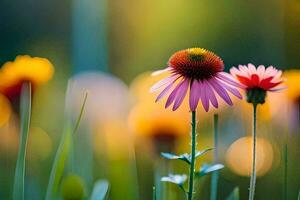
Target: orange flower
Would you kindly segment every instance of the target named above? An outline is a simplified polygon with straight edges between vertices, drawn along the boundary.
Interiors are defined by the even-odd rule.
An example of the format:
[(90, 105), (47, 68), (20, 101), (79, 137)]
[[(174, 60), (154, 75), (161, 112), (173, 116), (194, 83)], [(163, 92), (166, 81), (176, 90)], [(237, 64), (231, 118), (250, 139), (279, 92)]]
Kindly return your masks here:
[(0, 91), (6, 95), (10, 98), (17, 97), (20, 93), (21, 86), (23, 82), (27, 81), (31, 82), (33, 86), (36, 86), (46, 82), (52, 78), (54, 72), (54, 68), (50, 61), (44, 58), (35, 57), (31, 57), (27, 55), (22, 56), (17, 56), (13, 62), (8, 62), (3, 65), (0, 71)]

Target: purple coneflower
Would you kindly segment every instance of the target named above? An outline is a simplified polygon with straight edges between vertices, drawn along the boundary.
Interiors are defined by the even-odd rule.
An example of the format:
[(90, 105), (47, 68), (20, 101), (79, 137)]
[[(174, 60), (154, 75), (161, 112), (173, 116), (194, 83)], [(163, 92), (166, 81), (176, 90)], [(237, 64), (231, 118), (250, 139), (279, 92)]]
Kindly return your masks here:
[(227, 104), (231, 105), (233, 104), (228, 92), (239, 98), (243, 98), (239, 92), (235, 87), (243, 87), (234, 80), (230, 74), (223, 72), (224, 66), (223, 60), (212, 52), (202, 48), (191, 48), (183, 50), (177, 52), (172, 55), (168, 62), (168, 68), (154, 72), (153, 75), (159, 74), (165, 72), (169, 72), (170, 76), (166, 77), (155, 84), (150, 91), (153, 92), (162, 89), (156, 100), (158, 101), (169, 93), (170, 93), (166, 102), (165, 107), (167, 108), (174, 102), (173, 109), (174, 111), (180, 106), (184, 99), (189, 88), (190, 88), (189, 102), (191, 111), (195, 111), (200, 98), (205, 111), (208, 111), (210, 102), (215, 108), (218, 108), (218, 104), (217, 95), (221, 97)]

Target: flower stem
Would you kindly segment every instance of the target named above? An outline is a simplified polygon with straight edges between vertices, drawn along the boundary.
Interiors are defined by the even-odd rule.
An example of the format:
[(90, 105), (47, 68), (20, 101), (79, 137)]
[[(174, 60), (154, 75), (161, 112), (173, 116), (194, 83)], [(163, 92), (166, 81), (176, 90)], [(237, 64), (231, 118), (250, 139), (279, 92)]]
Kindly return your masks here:
[(192, 111), (192, 120), (191, 125), (192, 129), (191, 136), (191, 161), (190, 168), (189, 181), (189, 185), (188, 200), (192, 200), (193, 199), (194, 187), (194, 178), (195, 166), (195, 162), (196, 144), (196, 136), (197, 138), (196, 129), (196, 111)]
[[(218, 161), (218, 116), (216, 113), (214, 116), (214, 163), (216, 164)], [(217, 198), (218, 180), (218, 171), (214, 171), (212, 174), (211, 187), (211, 194), (210, 199), (212, 200), (216, 200)]]
[(13, 200), (22, 200), (24, 199), (24, 195), (25, 173), (25, 169), (26, 153), (27, 143), (29, 131), (31, 112), (31, 83), (29, 82), (24, 82), (22, 86), (20, 104), (20, 117), (21, 115), (20, 124), (20, 140), (18, 156), (16, 165), (14, 182), (13, 195)]
[(288, 165), (288, 149), (287, 142), (284, 146), (283, 152), (284, 158), (284, 175), (283, 179), (284, 177), (283, 192), (283, 200), (287, 200), (287, 177), (288, 169), (287, 171)]
[(256, 177), (256, 126), (257, 104), (253, 104), (253, 126), (252, 130), (253, 144), (253, 154), (252, 169), (250, 181), (249, 198), (249, 200), (254, 200), (255, 189)]

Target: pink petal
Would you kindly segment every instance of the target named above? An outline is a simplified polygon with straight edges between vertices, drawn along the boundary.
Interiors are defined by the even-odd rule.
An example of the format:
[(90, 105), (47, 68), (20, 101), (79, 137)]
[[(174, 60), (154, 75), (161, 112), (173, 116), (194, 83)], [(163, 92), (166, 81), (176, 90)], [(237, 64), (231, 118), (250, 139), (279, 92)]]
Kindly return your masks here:
[(183, 83), (184, 81), (183, 79), (174, 89), (169, 96), (166, 102), (165, 107), (166, 108), (170, 106), (173, 102), (174, 101), (178, 91)]
[(190, 95), (189, 102), (191, 111), (195, 111), (197, 107), (199, 99), (199, 98), (201, 95), (201, 90), (199, 90), (198, 86), (199, 82), (196, 80), (194, 80), (191, 85), (190, 91)]
[(231, 85), (241, 88), (245, 88), (245, 86), (241, 84), (234, 80), (232, 76), (229, 74), (225, 72), (219, 72), (216, 77)]
[(201, 92), (201, 96), (200, 96), (202, 103), (203, 106), (206, 112), (208, 112), (209, 108), (209, 100), (207, 96), (206, 91), (207, 86), (204, 82), (200, 81), (198, 85), (198, 90), (202, 90)]
[(248, 68), (251, 74), (256, 74), (257, 73), (256, 68), (253, 64), (249, 63), (248, 66)]
[(186, 95), (188, 89), (189, 83), (189, 79), (185, 79), (182, 83), (176, 95), (176, 97), (173, 108), (172, 110), (175, 111), (180, 106), (184, 99)]
[(157, 102), (158, 101), (162, 98), (169, 92), (173, 85), (175, 81), (176, 80), (173, 81), (160, 93), (157, 97), (155, 101)]
[(242, 76), (246, 76), (248, 75), (244, 73), (235, 67), (233, 67), (230, 69), (230, 73), (234, 76), (238, 75)]
[(231, 87), (225, 83), (221, 85), (224, 87), (224, 88), (235, 96), (241, 99), (242, 99), (242, 96), (238, 90), (232, 87)]
[(210, 85), (211, 84), (214, 89), (225, 102), (230, 105), (234, 105), (233, 104), (227, 92), (219, 82), (217, 79), (213, 78), (209, 80)]
[(204, 84), (205, 83), (207, 87), (206, 88), (206, 95), (212, 104), (215, 108), (218, 108), (218, 102), (213, 90), (207, 80), (204, 80)]
[(175, 80), (180, 76), (176, 74), (165, 78), (161, 80), (155, 84), (150, 88), (150, 92), (152, 92), (156, 91), (162, 87), (163, 86), (169, 83), (174, 81)]
[(250, 75), (249, 70), (246, 66), (242, 65), (239, 65), (240, 74), (241, 72), (243, 76), (249, 76)]
[(279, 87), (277, 88), (269, 89), (269, 91), (274, 92), (276, 92), (287, 89), (287, 87)]
[(150, 75), (155, 76), (161, 74), (168, 71), (172, 70), (172, 68), (171, 67), (167, 67), (167, 68), (160, 70), (155, 71)]
[(261, 65), (259, 65), (257, 69), (257, 73), (261, 82), (262, 78), (263, 79), (265, 71), (265, 66)]

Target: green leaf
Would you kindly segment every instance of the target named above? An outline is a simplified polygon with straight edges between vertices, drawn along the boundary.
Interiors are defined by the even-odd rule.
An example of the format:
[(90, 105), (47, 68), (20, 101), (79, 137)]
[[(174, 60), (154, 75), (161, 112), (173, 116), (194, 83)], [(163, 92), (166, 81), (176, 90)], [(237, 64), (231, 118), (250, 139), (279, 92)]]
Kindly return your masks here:
[(237, 187), (235, 187), (233, 191), (231, 193), (226, 199), (227, 200), (239, 200), (239, 188)]
[(161, 179), (162, 182), (168, 182), (173, 183), (179, 186), (182, 186), (185, 182), (187, 179), (187, 175), (183, 174), (182, 175), (176, 174), (169, 174), (169, 176), (163, 177)]
[(28, 138), (30, 124), (31, 112), (31, 83), (29, 82), (24, 82), (22, 86), (20, 104), (20, 108), (21, 108), (20, 112), (21, 116), (20, 123), (20, 140), (18, 156), (16, 165), (14, 182), (13, 191), (13, 200), (23, 200), (24, 198), (24, 194), (25, 172), (25, 166), (27, 142)]
[(201, 151), (197, 151), (195, 155), (195, 158), (199, 157), (212, 150), (213, 150), (213, 148), (209, 148)]
[(91, 197), (91, 200), (105, 200), (107, 198), (109, 189), (109, 182), (106, 180), (100, 180), (96, 182), (93, 189)]
[(59, 146), (55, 156), (54, 163), (53, 163), (51, 171), (45, 198), (47, 200), (51, 200), (55, 199), (55, 196), (58, 190), (59, 183), (63, 174), (67, 157), (70, 150), (71, 141), (72, 129), (71, 123), (69, 122), (66, 127), (64, 132), (63, 132)]
[[(181, 160), (189, 164), (191, 163), (191, 155), (187, 153), (186, 153), (179, 155), (174, 154), (170, 153), (166, 153), (162, 152), (161, 155), (163, 157), (167, 159), (176, 160)], [(214, 148), (208, 148), (210, 149), (206, 149), (201, 151), (197, 151), (195, 155), (195, 158), (199, 157), (204, 154), (212, 150)]]
[(211, 164), (213, 165), (207, 164), (203, 164), (205, 165), (202, 165), (199, 172), (196, 172), (196, 175), (200, 177), (201, 177), (212, 172), (219, 170), (225, 167), (223, 166), (225, 165), (219, 164)]
[(177, 155), (170, 153), (161, 153), (161, 156), (168, 159), (175, 160), (180, 160), (184, 161), (189, 164), (190, 164), (190, 158), (189, 154), (185, 153), (186, 154)]
[(87, 93), (85, 93), (84, 99), (82, 105), (79, 115), (76, 122), (75, 128), (73, 130), (72, 127), (71, 122), (68, 122), (65, 126), (60, 142), (58, 149), (56, 153), (54, 161), (51, 170), (50, 176), (46, 193), (45, 200), (52, 200), (54, 199), (57, 192), (60, 181), (64, 171), (66, 161), (68, 157), (70, 151), (72, 139), (72, 134), (74, 134), (77, 130), (82, 117), (85, 106), (85, 105), (87, 98)]

